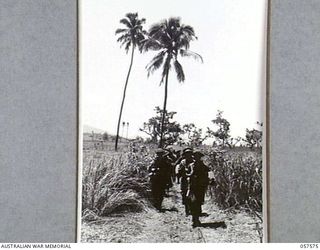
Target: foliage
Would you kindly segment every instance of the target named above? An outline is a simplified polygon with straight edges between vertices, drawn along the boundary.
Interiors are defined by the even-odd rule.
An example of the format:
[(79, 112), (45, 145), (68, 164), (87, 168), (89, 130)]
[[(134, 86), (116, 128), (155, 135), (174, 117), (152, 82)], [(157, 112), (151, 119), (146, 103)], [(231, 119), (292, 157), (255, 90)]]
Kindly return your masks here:
[[(245, 139), (242, 140), (245, 142), (246, 142), (247, 146), (251, 148), (251, 149), (255, 147), (257, 148), (261, 148), (262, 146), (262, 131), (255, 129), (250, 129), (252, 130), (246, 129), (246, 132)], [(257, 124), (261, 127), (262, 127), (262, 123), (257, 122)]]
[(125, 49), (127, 53), (128, 52), (131, 45), (134, 49), (137, 45), (141, 52), (143, 46), (143, 42), (145, 39), (146, 32), (143, 28), (143, 24), (146, 22), (145, 18), (139, 19), (138, 17), (138, 13), (127, 13), (125, 17), (126, 18), (121, 19), (120, 22), (122, 24), (126, 27), (124, 28), (120, 28), (115, 31), (115, 35), (119, 35), (118, 40), (116, 41), (121, 43), (121, 47), (125, 45)]
[[(181, 128), (180, 124), (175, 121), (173, 121), (173, 118), (176, 113), (177, 112), (170, 112), (166, 111), (165, 120), (164, 119), (163, 144), (165, 146), (170, 145), (178, 141), (180, 135), (184, 132)], [(148, 120), (148, 122), (145, 122), (140, 130), (150, 136), (151, 140), (151, 142), (156, 143), (160, 142), (161, 132), (161, 123), (163, 114), (163, 110), (161, 110), (158, 106), (156, 107), (155, 108), (156, 116), (153, 117)]]
[(147, 175), (147, 168), (151, 161), (151, 158), (147, 155), (140, 152), (134, 153), (131, 149), (130, 151), (121, 155), (120, 154), (110, 155), (104, 155), (100, 158), (93, 154), (85, 156), (83, 166), (82, 195), (82, 209), (84, 218), (88, 215), (104, 216), (115, 212), (128, 211), (140, 211), (146, 208), (146, 199), (141, 198), (148, 198), (148, 193), (149, 187)]
[(178, 56), (185, 57), (192, 57), (202, 61), (202, 57), (200, 55), (189, 50), (190, 44), (191, 41), (197, 39), (194, 30), (191, 26), (181, 24), (179, 18), (170, 18), (159, 23), (153, 24), (148, 33), (148, 38), (145, 42), (143, 48), (146, 51), (152, 50), (158, 52), (156, 55), (147, 66), (148, 76), (155, 71), (162, 67), (162, 71), (160, 84), (164, 82), (165, 84), (165, 88), (163, 110), (160, 133), (160, 141), (159, 146), (163, 148), (164, 140), (165, 122), (168, 88), (168, 79), (169, 73), (172, 67), (175, 69), (176, 75), (179, 82), (184, 82), (185, 76), (182, 66), (178, 60)]
[(210, 192), (212, 197), (217, 204), (219, 206), (224, 209), (232, 207), (243, 207), (260, 213), (262, 210), (262, 161), (261, 154), (250, 152), (233, 153), (222, 151), (212, 150), (208, 152), (210, 165), (213, 172), (213, 178), (210, 185)]
[(235, 148), (239, 142), (240, 144), (243, 139), (239, 136), (234, 138), (232, 137), (230, 138), (228, 142), (228, 146), (231, 148)]
[(201, 128), (197, 128), (194, 123), (191, 123), (183, 125), (183, 131), (186, 136), (187, 136), (188, 140), (187, 145), (193, 147), (197, 147), (201, 145), (209, 136), (210, 138), (210, 134), (208, 131), (204, 136)]
[(223, 112), (223, 111), (218, 110), (217, 113), (216, 117), (212, 122), (217, 126), (217, 130), (214, 131), (210, 129), (208, 129), (210, 134), (216, 139), (216, 143), (220, 146), (225, 147), (226, 145), (230, 145), (228, 142), (230, 138), (230, 124), (227, 119), (226, 119), (222, 116)]
[(106, 131), (105, 134), (104, 132), (102, 137), (104, 141), (108, 141), (109, 137), (108, 133)]
[[(117, 132), (115, 142), (115, 150), (117, 151), (118, 147), (119, 133), (122, 114), (126, 93), (128, 83), (130, 74), (132, 68), (135, 48), (138, 47), (141, 53), (143, 45), (143, 41), (145, 41), (145, 36), (146, 32), (144, 31), (142, 26), (145, 22), (145, 18), (139, 19), (137, 13), (128, 13), (125, 18), (124, 18), (119, 21), (127, 28), (117, 29), (115, 33), (116, 35), (120, 35), (116, 41), (121, 43), (121, 46), (125, 46), (125, 49), (128, 54), (129, 47), (132, 46), (131, 60), (124, 87), (122, 100), (119, 115), (117, 126)], [(130, 125), (127, 123), (127, 127)]]
[(163, 82), (166, 76), (169, 72), (172, 66), (173, 66), (176, 72), (178, 81), (182, 83), (185, 79), (185, 75), (182, 67), (178, 59), (178, 55), (185, 57), (192, 57), (198, 59), (202, 61), (202, 57), (200, 55), (189, 50), (190, 44), (191, 41), (197, 39), (194, 30), (191, 26), (187, 25), (180, 24), (180, 18), (170, 18), (159, 23), (155, 24), (149, 29), (148, 38), (144, 45), (144, 50), (148, 51), (149, 50), (158, 51), (158, 53), (147, 66), (148, 75), (163, 66), (162, 74), (161, 83)]
[[(121, 153), (117, 152), (106, 152), (93, 151), (84, 153), (82, 191), (82, 215), (84, 220), (96, 220), (103, 216), (107, 216), (114, 213), (128, 212), (137, 212), (145, 210), (149, 205), (149, 191), (148, 174), (147, 167), (151, 165), (152, 159), (151, 154), (153, 150), (149, 145), (132, 142), (128, 145), (127, 150)], [(261, 214), (262, 206), (262, 161), (261, 152), (257, 151), (251, 151), (246, 148), (238, 148), (225, 150), (217, 149), (210, 147), (202, 147), (205, 156), (206, 164), (211, 168), (209, 191), (211, 198), (221, 209), (238, 208), (247, 208), (250, 212)]]

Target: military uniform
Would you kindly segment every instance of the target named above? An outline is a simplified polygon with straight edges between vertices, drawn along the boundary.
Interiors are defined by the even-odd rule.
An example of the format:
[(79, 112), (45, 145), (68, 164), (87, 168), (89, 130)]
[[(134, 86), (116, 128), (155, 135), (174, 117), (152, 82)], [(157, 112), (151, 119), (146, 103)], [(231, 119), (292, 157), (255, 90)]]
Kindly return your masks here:
[(187, 217), (190, 213), (192, 216), (193, 226), (195, 227), (201, 225), (199, 218), (201, 214), (201, 206), (204, 201), (205, 192), (208, 184), (208, 174), (209, 168), (200, 160), (203, 154), (199, 152), (195, 152), (193, 158), (190, 154), (190, 150), (186, 150), (184, 154), (187, 158), (182, 160), (180, 164), (176, 167), (181, 177), (181, 187), (182, 201), (185, 206), (186, 213)]
[(193, 167), (192, 188), (194, 191), (197, 201), (200, 205), (200, 215), (201, 213), (201, 207), (204, 203), (205, 195), (209, 182), (208, 171), (209, 173), (209, 168), (205, 165), (201, 159), (202, 156), (205, 156), (200, 152), (195, 152), (194, 156), (195, 160), (193, 164)]
[(178, 178), (180, 178), (180, 185), (182, 200), (183, 205), (185, 206), (185, 211), (187, 217), (191, 213), (190, 202), (188, 202), (188, 196), (190, 193), (190, 178), (192, 174), (192, 169), (191, 167), (194, 161), (193, 160), (192, 153), (192, 149), (186, 148), (188, 149), (185, 149), (182, 155), (182, 157), (179, 161), (179, 163), (176, 167), (176, 173)]
[(155, 159), (149, 168), (149, 173), (151, 189), (152, 201), (154, 206), (159, 210), (161, 210), (161, 207), (162, 203), (165, 193), (166, 188), (170, 186), (171, 182), (171, 165), (167, 158), (166, 159), (166, 155), (165, 151), (158, 150), (157, 155)]
[[(186, 204), (186, 197), (190, 184), (191, 165), (194, 162), (189, 162), (185, 159), (184, 158), (176, 168), (177, 174), (181, 179), (180, 182), (180, 187), (182, 198), (182, 202), (185, 206)], [(188, 216), (189, 210), (186, 209), (186, 213)]]

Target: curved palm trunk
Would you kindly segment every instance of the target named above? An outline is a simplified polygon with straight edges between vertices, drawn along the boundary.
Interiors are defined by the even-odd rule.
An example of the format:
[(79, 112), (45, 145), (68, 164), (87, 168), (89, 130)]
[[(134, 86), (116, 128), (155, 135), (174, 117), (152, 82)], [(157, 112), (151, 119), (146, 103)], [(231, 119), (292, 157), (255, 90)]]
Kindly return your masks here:
[(126, 91), (130, 74), (133, 62), (134, 54), (134, 52), (135, 46), (132, 46), (131, 60), (129, 68), (127, 75), (126, 82), (124, 88), (122, 100), (120, 111), (117, 127), (117, 132), (115, 144), (115, 151), (117, 151), (118, 147), (119, 133), (121, 120), (123, 108), (126, 94)]
[(169, 69), (166, 74), (165, 85), (165, 91), (164, 98), (163, 111), (161, 124), (161, 128), (160, 139), (159, 148), (162, 148), (164, 145), (164, 137), (163, 139), (164, 133), (164, 124), (166, 112), (167, 99), (168, 85), (168, 81)]

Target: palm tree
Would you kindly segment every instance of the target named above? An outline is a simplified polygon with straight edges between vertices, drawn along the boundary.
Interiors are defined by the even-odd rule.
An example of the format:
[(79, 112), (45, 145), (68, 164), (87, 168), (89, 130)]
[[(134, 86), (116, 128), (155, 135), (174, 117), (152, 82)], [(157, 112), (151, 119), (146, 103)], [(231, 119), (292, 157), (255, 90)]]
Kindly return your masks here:
[(160, 86), (164, 81), (165, 87), (163, 109), (159, 147), (163, 147), (163, 140), (164, 124), (166, 112), (168, 89), (168, 79), (171, 68), (173, 66), (175, 70), (177, 78), (179, 82), (184, 82), (185, 76), (182, 66), (178, 60), (178, 56), (185, 57), (191, 57), (203, 61), (201, 56), (198, 54), (189, 50), (191, 40), (197, 39), (194, 30), (191, 26), (180, 24), (180, 18), (170, 18), (154, 25), (149, 30), (147, 41), (144, 43), (143, 48), (146, 51), (150, 50), (159, 51), (158, 53), (146, 67), (148, 72), (148, 76), (162, 66), (162, 77), (160, 82)]
[(145, 18), (139, 19), (138, 17), (138, 13), (127, 13), (125, 17), (119, 21), (125, 26), (125, 28), (117, 29), (115, 32), (116, 35), (120, 35), (116, 41), (121, 43), (121, 47), (124, 46), (127, 54), (131, 46), (131, 57), (130, 64), (126, 79), (125, 85), (124, 87), (122, 101), (119, 116), (117, 127), (117, 132), (115, 144), (115, 151), (118, 148), (119, 132), (122, 114), (126, 93), (126, 91), (131, 70), (133, 63), (134, 54), (136, 47), (142, 52), (142, 42), (144, 41), (146, 32), (143, 29), (143, 25), (145, 22)]

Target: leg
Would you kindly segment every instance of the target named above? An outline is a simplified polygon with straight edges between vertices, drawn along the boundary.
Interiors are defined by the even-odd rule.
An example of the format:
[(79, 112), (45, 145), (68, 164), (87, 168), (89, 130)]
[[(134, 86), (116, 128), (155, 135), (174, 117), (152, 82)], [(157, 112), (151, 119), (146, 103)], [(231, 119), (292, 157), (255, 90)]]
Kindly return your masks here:
[(191, 200), (191, 204), (190, 209), (191, 207), (192, 221), (192, 225), (193, 227), (197, 227), (201, 225), (199, 218), (201, 214), (201, 202), (196, 198), (198, 197), (193, 194), (193, 196)]
[(186, 216), (189, 216), (191, 214), (190, 209), (191, 211), (189, 203), (187, 200), (185, 203), (185, 212)]
[(195, 215), (193, 215), (192, 218), (192, 227), (197, 227), (201, 226), (201, 223), (199, 219), (199, 216)]
[(160, 183), (155, 181), (151, 183), (152, 197), (152, 202), (154, 206), (157, 210), (161, 210), (161, 206), (163, 198), (163, 195), (161, 191)]
[(181, 191), (182, 197), (182, 203), (185, 207), (185, 212), (186, 216), (188, 216), (192, 213), (189, 211), (191, 211), (189, 198), (187, 196), (187, 190), (183, 190)]

